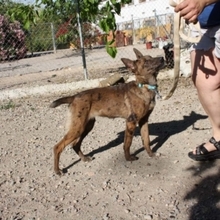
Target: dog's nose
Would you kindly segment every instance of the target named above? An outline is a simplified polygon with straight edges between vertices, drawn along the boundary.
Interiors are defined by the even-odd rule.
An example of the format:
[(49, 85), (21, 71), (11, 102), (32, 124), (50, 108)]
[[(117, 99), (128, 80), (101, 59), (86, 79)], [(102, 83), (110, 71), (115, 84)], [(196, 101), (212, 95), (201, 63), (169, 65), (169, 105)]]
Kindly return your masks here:
[(160, 57), (160, 61), (163, 62), (164, 62), (164, 57)]

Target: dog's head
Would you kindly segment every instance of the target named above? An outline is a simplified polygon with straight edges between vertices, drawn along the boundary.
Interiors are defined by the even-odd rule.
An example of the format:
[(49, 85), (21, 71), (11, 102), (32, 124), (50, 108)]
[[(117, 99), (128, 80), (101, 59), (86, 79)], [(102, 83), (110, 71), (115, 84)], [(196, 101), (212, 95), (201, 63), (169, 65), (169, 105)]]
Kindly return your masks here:
[(137, 83), (145, 84), (156, 85), (157, 84), (157, 80), (156, 78), (159, 71), (161, 69), (164, 67), (164, 58), (162, 57), (152, 57), (148, 55), (144, 56), (141, 52), (134, 48), (134, 51), (136, 55), (137, 59), (138, 60), (133, 60), (135, 61), (125, 58), (120, 59), (122, 60), (122, 61), (128, 69), (129, 69), (135, 74)]

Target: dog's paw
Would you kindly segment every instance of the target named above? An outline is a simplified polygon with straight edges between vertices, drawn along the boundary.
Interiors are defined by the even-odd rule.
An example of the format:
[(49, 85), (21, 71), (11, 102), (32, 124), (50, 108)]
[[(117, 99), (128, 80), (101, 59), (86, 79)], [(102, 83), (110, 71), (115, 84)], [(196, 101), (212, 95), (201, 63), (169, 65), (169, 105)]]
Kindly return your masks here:
[(156, 158), (157, 156), (157, 158), (162, 156), (162, 154), (158, 152), (157, 151), (154, 155)]
[(56, 172), (54, 173), (60, 176), (64, 175), (63, 174), (63, 173), (59, 168), (58, 170), (53, 170)]
[(153, 158), (157, 158), (161, 156), (161, 154), (157, 152), (149, 154), (149, 157)]
[(126, 160), (129, 161), (133, 161), (138, 160), (138, 157), (137, 157), (133, 155), (128, 156), (130, 157), (126, 157)]
[(155, 157), (157, 155), (155, 153), (151, 152), (147, 154), (150, 156), (148, 157)]

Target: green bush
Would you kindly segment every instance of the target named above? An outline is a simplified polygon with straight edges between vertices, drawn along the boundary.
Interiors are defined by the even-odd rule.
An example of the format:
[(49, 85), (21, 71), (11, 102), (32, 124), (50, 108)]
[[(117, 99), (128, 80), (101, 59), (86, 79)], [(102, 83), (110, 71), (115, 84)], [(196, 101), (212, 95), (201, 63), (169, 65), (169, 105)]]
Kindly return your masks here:
[(7, 60), (11, 58), (15, 58), (18, 59), (22, 58), (26, 55), (27, 51), (27, 49), (25, 43), (25, 34), (21, 27), (19, 22), (18, 21), (12, 22), (10, 22), (8, 18), (2, 15), (0, 15), (0, 60)]
[(27, 47), (29, 52), (37, 52), (53, 50), (53, 45), (51, 28), (51, 24), (49, 23), (41, 23), (31, 27), (28, 33), (27, 32), (26, 45)]

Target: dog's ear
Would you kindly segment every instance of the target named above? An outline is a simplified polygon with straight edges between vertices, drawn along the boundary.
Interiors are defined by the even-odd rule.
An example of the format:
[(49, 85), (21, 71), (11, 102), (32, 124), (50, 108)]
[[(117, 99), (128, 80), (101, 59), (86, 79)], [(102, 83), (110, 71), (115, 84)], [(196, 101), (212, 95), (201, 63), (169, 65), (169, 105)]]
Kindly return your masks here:
[(144, 58), (148, 60), (148, 59), (152, 59), (152, 56), (148, 55), (145, 55)]
[(140, 51), (135, 48), (133, 48), (133, 50), (137, 58), (138, 59), (142, 57), (143, 57), (143, 55)]
[(129, 70), (130, 68), (132, 72), (135, 68), (134, 63), (135, 62), (131, 60), (126, 58), (121, 58), (121, 60)]

